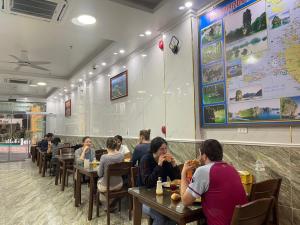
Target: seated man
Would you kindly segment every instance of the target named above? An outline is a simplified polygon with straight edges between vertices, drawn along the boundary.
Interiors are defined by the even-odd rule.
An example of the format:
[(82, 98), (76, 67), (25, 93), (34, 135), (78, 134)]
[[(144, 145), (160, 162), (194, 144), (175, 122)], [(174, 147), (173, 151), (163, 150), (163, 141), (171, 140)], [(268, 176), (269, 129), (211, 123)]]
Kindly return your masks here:
[(46, 152), (47, 151), (50, 146), (51, 148), (51, 143), (54, 135), (52, 133), (48, 133), (46, 136), (46, 139), (43, 139), (40, 144), (39, 146), (41, 150), (42, 151)]
[[(139, 166), (141, 186), (145, 186), (149, 188), (154, 188), (156, 185), (159, 177), (161, 177), (163, 182), (165, 182), (169, 176), (171, 180), (180, 178), (180, 171), (173, 156), (168, 152), (167, 147), (167, 141), (160, 137), (156, 137), (151, 141), (149, 153), (145, 154), (142, 158)], [(166, 217), (162, 215), (158, 212), (152, 209), (145, 205), (143, 205), (143, 212), (149, 215), (153, 220), (153, 225), (159, 225), (176, 224), (175, 222)]]
[(131, 156), (131, 154), (127, 146), (122, 144), (123, 139), (122, 136), (118, 135), (117, 135), (113, 138), (116, 138), (117, 142), (117, 149), (115, 149), (124, 155), (124, 159), (126, 159), (130, 160)]
[(182, 201), (185, 206), (191, 205), (195, 199), (201, 197), (203, 211), (208, 225), (230, 225), (234, 209), (236, 205), (241, 205), (247, 203), (246, 193), (241, 182), (240, 176), (234, 167), (222, 161), (223, 155), (223, 150), (221, 145), (217, 140), (210, 139), (203, 142), (201, 148), (201, 160), (204, 165), (198, 168), (194, 174), (191, 182), (189, 185), (186, 177), (187, 171), (194, 169), (188, 162), (184, 165), (181, 176), (182, 176), (181, 183), (181, 193)]

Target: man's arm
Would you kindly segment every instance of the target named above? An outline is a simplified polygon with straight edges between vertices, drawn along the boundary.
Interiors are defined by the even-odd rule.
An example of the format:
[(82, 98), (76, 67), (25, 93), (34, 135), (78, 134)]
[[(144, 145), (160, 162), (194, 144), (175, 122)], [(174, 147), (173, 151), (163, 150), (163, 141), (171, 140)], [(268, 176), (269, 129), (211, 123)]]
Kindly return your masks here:
[(182, 202), (184, 206), (188, 206), (192, 204), (195, 200), (195, 198), (191, 193), (187, 191), (188, 185), (187, 179), (186, 175), (188, 170), (193, 169), (193, 168), (186, 163), (185, 162), (181, 175), (181, 182), (180, 191)]

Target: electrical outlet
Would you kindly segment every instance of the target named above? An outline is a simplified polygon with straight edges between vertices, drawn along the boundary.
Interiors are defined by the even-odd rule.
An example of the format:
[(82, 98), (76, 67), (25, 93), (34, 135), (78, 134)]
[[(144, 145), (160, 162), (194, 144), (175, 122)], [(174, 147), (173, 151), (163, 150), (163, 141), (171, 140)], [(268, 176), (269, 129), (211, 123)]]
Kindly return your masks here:
[(248, 128), (238, 128), (237, 131), (239, 133), (244, 134), (248, 133)]

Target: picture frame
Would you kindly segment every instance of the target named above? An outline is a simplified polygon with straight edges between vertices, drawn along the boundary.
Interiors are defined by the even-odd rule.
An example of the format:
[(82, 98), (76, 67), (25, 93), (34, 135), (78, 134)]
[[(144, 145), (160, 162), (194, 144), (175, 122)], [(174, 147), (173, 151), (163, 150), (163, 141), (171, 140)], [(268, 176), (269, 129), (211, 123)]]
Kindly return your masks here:
[(110, 79), (110, 99), (113, 100), (119, 99), (124, 97), (128, 96), (128, 72), (127, 70), (111, 78)]
[(71, 115), (71, 99), (70, 99), (66, 101), (65, 102), (65, 117), (70, 117)]

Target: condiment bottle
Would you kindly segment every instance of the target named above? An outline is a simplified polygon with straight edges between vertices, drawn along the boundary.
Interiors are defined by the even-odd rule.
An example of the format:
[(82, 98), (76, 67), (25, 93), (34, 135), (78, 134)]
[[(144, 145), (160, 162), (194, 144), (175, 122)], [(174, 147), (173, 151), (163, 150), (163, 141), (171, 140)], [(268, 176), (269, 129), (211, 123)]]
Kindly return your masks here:
[(163, 193), (163, 189), (162, 184), (161, 177), (159, 177), (157, 182), (156, 191), (157, 196), (158, 195), (162, 195)]

